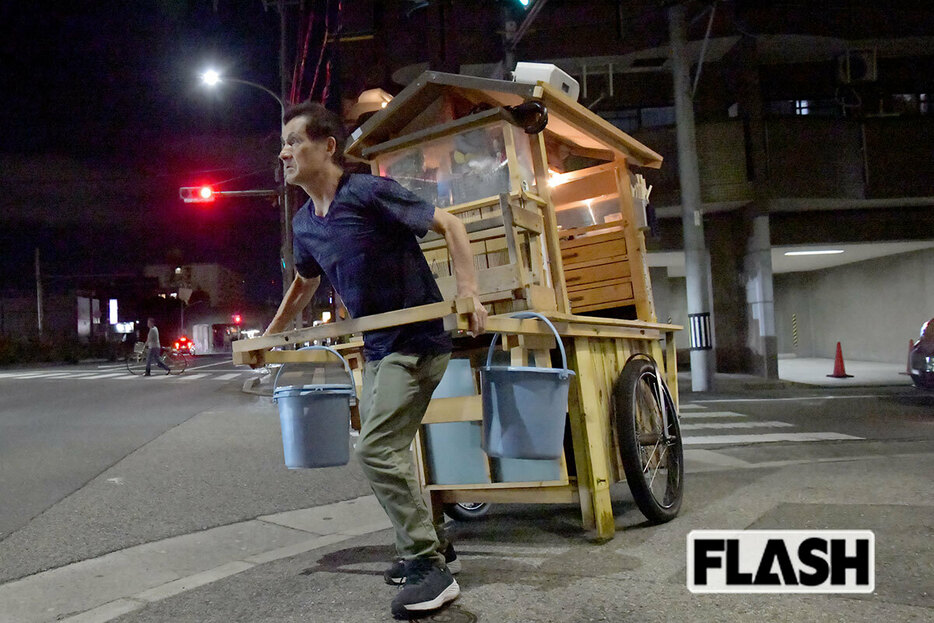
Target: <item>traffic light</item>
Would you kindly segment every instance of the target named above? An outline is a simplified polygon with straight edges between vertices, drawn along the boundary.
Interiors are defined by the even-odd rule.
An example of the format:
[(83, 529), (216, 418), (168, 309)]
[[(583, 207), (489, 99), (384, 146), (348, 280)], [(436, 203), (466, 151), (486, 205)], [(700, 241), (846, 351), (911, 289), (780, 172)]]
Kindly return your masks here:
[(242, 316), (239, 314), (233, 314), (232, 316), (232, 320), (234, 324), (239, 325), (242, 323)]
[(212, 186), (208, 185), (193, 187), (180, 187), (179, 192), (180, 198), (186, 203), (206, 203), (215, 201), (215, 192)]

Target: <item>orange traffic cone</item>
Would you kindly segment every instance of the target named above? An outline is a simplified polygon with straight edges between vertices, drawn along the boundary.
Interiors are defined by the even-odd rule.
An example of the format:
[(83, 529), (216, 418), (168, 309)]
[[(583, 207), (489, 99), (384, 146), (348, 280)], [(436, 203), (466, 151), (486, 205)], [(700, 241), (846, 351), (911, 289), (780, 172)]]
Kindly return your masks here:
[(844, 361), (843, 359), (841, 343), (837, 342), (836, 353), (833, 373), (826, 376), (834, 378), (852, 378), (853, 375), (850, 375), (845, 372)]

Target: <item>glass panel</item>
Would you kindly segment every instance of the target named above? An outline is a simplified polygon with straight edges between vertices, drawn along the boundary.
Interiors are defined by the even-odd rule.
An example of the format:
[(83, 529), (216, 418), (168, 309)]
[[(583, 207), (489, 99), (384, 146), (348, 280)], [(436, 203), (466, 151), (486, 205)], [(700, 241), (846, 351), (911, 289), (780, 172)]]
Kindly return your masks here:
[(438, 207), (448, 207), (500, 194), (509, 191), (509, 178), (504, 145), (503, 122), (498, 124), (470, 130), (431, 141), (382, 156), (378, 163), (380, 174), (391, 177), (426, 201)]
[[(531, 141), (533, 137), (527, 134), (520, 128), (513, 126), (509, 126), (513, 134), (517, 154), (519, 173), (521, 179), (527, 182), (529, 191), (536, 186), (532, 156)], [(511, 189), (515, 191), (520, 189)]]
[(571, 229), (591, 226), (599, 224), (610, 223), (621, 218), (619, 200), (615, 196), (601, 201), (591, 201), (574, 208), (558, 211), (555, 216), (560, 229)]

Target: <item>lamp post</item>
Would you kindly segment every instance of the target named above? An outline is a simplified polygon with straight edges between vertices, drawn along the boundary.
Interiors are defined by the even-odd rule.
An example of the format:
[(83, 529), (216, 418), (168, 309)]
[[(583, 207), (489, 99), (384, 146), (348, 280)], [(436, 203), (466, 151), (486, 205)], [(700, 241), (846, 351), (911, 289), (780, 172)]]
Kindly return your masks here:
[[(281, 181), (280, 192), (280, 203), (282, 207), (281, 219), (282, 241), (281, 255), (282, 259), (282, 281), (283, 297), (286, 294), (293, 278), (294, 264), (292, 249), (291, 232), (291, 220), (289, 194), (288, 189), (280, 163), (277, 163), (278, 170)], [(208, 86), (214, 87), (222, 81), (245, 85), (256, 88), (266, 93), (276, 100), (280, 108), (280, 123), (285, 114), (285, 104), (282, 98), (269, 89), (257, 83), (237, 78), (223, 77), (215, 70), (208, 70), (201, 74), (202, 82)]]

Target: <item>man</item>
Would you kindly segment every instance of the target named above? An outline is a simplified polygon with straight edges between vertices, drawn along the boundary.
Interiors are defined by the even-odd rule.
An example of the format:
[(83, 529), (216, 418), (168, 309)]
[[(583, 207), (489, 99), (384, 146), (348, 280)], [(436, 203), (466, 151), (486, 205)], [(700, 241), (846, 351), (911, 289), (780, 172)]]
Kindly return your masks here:
[(147, 325), (149, 330), (145, 346), (147, 351), (146, 367), (144, 376), (151, 376), (151, 366), (154, 362), (169, 374), (170, 368), (161, 360), (161, 346), (158, 328), (156, 327), (154, 318), (150, 317), (147, 321)]
[[(483, 332), (487, 313), (479, 301), (471, 251), (465, 228), (458, 218), (427, 203), (390, 179), (361, 174), (347, 175), (342, 168), (344, 133), (338, 117), (317, 103), (304, 103), (287, 110), (283, 122), (281, 158), (286, 182), (303, 188), (310, 198), (293, 219), (295, 265), (297, 274), (265, 334), (281, 332), (309, 302), (325, 273), (353, 318), (442, 301), (441, 294), (416, 240), (430, 229), (444, 236), (452, 258), (459, 297), (473, 297), (476, 310), (469, 319), (470, 334)], [(449, 544), (444, 548), (418, 488), (410, 445), (450, 358), (451, 340), (440, 319), (365, 333), (364, 337), (365, 368), (361, 402), (361, 430), (356, 451), (368, 481), (395, 528), (397, 553), (403, 560), (387, 570), (386, 581), (405, 585), (392, 602), (391, 611), (398, 618), (408, 618), (443, 606), (459, 596), (459, 587), (445, 561), (457, 558)]]

